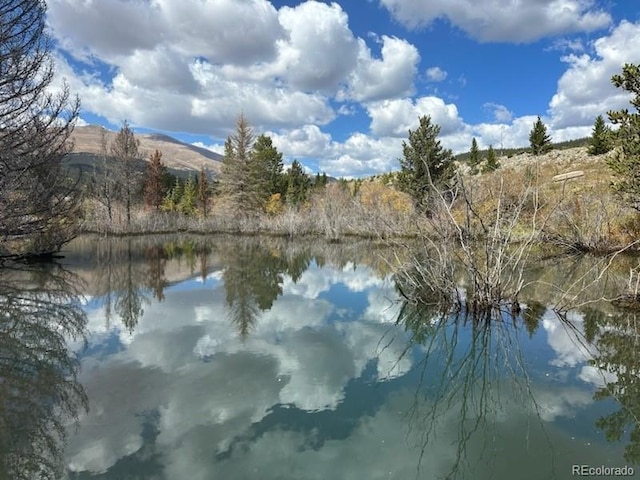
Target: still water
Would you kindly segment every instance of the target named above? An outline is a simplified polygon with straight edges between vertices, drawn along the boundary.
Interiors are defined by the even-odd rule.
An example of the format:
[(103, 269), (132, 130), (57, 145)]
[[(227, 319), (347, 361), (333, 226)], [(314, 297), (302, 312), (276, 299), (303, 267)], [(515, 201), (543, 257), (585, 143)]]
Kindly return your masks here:
[(371, 243), (356, 242), (334, 245), (255, 238), (157, 238), (111, 240), (82, 238), (70, 245), (59, 265), (31, 265), (0, 271), (0, 478), (204, 480), (213, 479), (572, 479), (579, 473), (603, 473), (599, 478), (614, 478), (617, 473), (640, 479), (640, 380), (640, 331), (634, 314), (621, 312), (606, 301), (583, 303), (600, 296), (612, 296), (623, 290), (633, 259), (622, 259), (595, 283), (589, 283), (572, 302), (580, 306), (561, 316), (549, 307), (566, 301), (552, 285), (576, 285), (595, 275), (597, 259), (562, 257), (535, 261), (526, 273), (539, 282), (527, 290), (520, 315), (476, 323), (463, 315), (438, 319), (434, 312), (402, 301), (393, 276), (394, 253)]

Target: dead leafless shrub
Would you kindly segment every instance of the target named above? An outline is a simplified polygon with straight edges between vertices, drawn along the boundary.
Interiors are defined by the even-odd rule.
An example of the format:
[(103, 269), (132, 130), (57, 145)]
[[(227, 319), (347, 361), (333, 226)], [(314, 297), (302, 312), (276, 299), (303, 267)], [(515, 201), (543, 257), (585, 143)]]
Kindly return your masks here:
[(496, 188), (491, 194), (494, 198), (492, 202), (486, 203), (487, 192), (476, 188), (478, 186), (458, 176), (455, 188), (443, 193), (431, 185), (432, 203), (433, 207), (425, 221), (421, 251), (402, 273), (406, 281), (414, 285), (428, 284), (435, 296), (445, 299), (451, 309), (485, 315), (490, 312), (519, 311), (518, 295), (525, 285), (523, 271), (533, 249), (540, 242), (540, 233), (549, 217), (541, 214), (543, 206), (539, 199), (537, 182), (535, 177), (525, 182), (517, 199), (507, 194), (507, 187), (504, 177), (498, 177)]

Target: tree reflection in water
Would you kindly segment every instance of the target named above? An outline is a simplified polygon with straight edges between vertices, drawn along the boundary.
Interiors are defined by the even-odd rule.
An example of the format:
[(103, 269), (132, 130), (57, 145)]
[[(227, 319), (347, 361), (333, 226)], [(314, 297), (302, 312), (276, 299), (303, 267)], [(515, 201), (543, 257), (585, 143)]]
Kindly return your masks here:
[(113, 314), (117, 315), (129, 332), (133, 332), (138, 323), (140, 317), (144, 312), (143, 305), (149, 302), (152, 293), (160, 301), (164, 299), (164, 288), (166, 284), (164, 277), (165, 260), (162, 249), (150, 246), (144, 251), (133, 244), (133, 240), (130, 238), (122, 241), (108, 241), (98, 244), (95, 258), (96, 288), (103, 297), (106, 321), (109, 325)]
[(96, 287), (103, 300), (108, 323), (114, 313), (132, 333), (144, 311), (144, 304), (149, 303), (152, 295), (157, 301), (165, 301), (165, 290), (170, 284), (166, 277), (167, 264), (172, 261), (174, 267), (184, 261), (192, 274), (197, 274), (204, 283), (213, 264), (224, 265), (223, 275), (226, 307), (231, 321), (243, 339), (250, 334), (261, 312), (269, 310), (281, 294), (285, 274), (295, 283), (309, 267), (312, 258), (308, 248), (290, 249), (281, 242), (261, 242), (250, 238), (211, 242), (204, 238), (189, 238), (146, 244), (129, 239), (108, 241), (98, 245), (96, 255)]
[(19, 480), (25, 479), (58, 479), (63, 471), (63, 454), (66, 427), (87, 408), (87, 400), (83, 388), (77, 381), (79, 364), (74, 354), (69, 351), (67, 342), (72, 339), (83, 339), (87, 320), (81, 306), (76, 276), (57, 265), (49, 264), (44, 266), (33, 265), (6, 267), (0, 270), (0, 478)]
[[(516, 316), (508, 309), (469, 314), (464, 310), (451, 312), (429, 288), (415, 289), (402, 284), (400, 279), (396, 279), (396, 285), (405, 298), (397, 320), (411, 334), (411, 345), (404, 353), (409, 354), (413, 346), (420, 346), (421, 352), (417, 366), (420, 377), (413, 404), (408, 414), (410, 432), (419, 439), (420, 457), (418, 463), (418, 477), (425, 453), (447, 418), (454, 417), (458, 429), (455, 433), (455, 454), (447, 478), (465, 477), (464, 468), (473, 469), (473, 462), (485, 465), (496, 462), (498, 441), (496, 429), (500, 418), (514, 401), (522, 405), (531, 404), (538, 422), (542, 427), (540, 407), (535, 401), (519, 344), (520, 331), (534, 332), (547, 309), (535, 303)], [(470, 455), (470, 446), (482, 438), (483, 449)]]
[(293, 281), (297, 281), (310, 264), (311, 257), (306, 250), (287, 257), (285, 250), (272, 248), (260, 243), (248, 241), (239, 243), (230, 248), (224, 250), (223, 255), (226, 261), (226, 267), (223, 274), (224, 286), (226, 294), (226, 303), (230, 319), (237, 329), (241, 338), (245, 340), (254, 327), (260, 312), (269, 310), (277, 298), (282, 295), (283, 275), (288, 274)]
[(601, 311), (590, 309), (585, 315), (585, 336), (587, 340), (595, 342), (597, 353), (589, 363), (607, 374), (604, 378), (611, 379), (596, 391), (594, 398), (598, 400), (613, 399), (618, 403), (618, 410), (600, 418), (595, 426), (604, 432), (608, 441), (620, 441), (626, 438), (628, 442), (625, 448), (625, 459), (632, 464), (640, 464), (640, 312), (625, 312), (612, 315), (608, 315)]

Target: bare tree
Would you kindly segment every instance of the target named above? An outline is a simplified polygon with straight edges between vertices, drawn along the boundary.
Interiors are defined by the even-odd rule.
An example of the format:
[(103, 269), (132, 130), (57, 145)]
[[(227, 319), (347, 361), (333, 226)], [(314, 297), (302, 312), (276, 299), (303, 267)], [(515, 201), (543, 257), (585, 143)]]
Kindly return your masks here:
[(127, 121), (124, 121), (120, 130), (111, 146), (111, 152), (115, 160), (117, 167), (117, 174), (121, 189), (126, 211), (127, 223), (128, 227), (131, 222), (131, 210), (134, 197), (136, 190), (139, 185), (139, 172), (136, 167), (136, 162), (139, 158), (139, 142), (135, 137), (134, 133)]
[(206, 218), (208, 214), (209, 190), (209, 183), (207, 179), (207, 172), (203, 163), (201, 167), (200, 172), (198, 177), (197, 194), (197, 201), (198, 207), (203, 218)]
[(101, 148), (100, 153), (100, 160), (94, 169), (92, 183), (91, 196), (107, 209), (108, 218), (110, 223), (113, 222), (113, 209), (118, 193), (118, 185), (115, 174), (113, 161), (109, 154), (108, 142), (106, 129), (102, 128), (100, 135)]
[(64, 156), (70, 151), (69, 138), (78, 115), (79, 99), (71, 99), (66, 83), (56, 94), (50, 90), (54, 74), (53, 62), (50, 55), (51, 41), (45, 31), (46, 3), (42, 0), (8, 0), (0, 3), (0, 257), (49, 253), (56, 251), (74, 236), (79, 203), (79, 191), (62, 165)]

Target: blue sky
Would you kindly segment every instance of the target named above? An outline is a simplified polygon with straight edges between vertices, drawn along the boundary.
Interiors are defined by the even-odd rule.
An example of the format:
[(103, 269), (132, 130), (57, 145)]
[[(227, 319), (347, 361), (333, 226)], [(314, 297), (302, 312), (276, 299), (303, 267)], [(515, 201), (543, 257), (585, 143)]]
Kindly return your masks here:
[(126, 118), (138, 132), (159, 131), (220, 152), (238, 114), (243, 112), (258, 133), (269, 133), (289, 163), (297, 157), (311, 171), (326, 171), (329, 175), (356, 177), (397, 169), (402, 142), (424, 114), (441, 126), (441, 142), (456, 152), (467, 151), (474, 136), (482, 147), (525, 146), (535, 117), (541, 115), (555, 141), (588, 136), (596, 116), (628, 105), (629, 96), (611, 86), (610, 77), (621, 70), (623, 63), (640, 63), (640, 10), (633, 0), (343, 0), (338, 2), (245, 0), (49, 0), (48, 22), (55, 42), (58, 79), (64, 78), (83, 101), (82, 123), (101, 124), (115, 130)]

